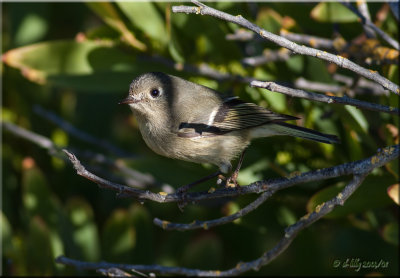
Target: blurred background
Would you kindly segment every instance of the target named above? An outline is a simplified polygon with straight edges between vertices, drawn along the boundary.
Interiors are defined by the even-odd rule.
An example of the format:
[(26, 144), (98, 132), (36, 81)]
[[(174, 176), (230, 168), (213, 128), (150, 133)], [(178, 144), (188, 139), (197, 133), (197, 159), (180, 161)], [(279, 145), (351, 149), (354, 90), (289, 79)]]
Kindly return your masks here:
[[(237, 26), (208, 16), (177, 14), (171, 12), (172, 3), (161, 2), (91, 3), (2, 3), (2, 122), (12, 124), (50, 139), (55, 145), (48, 149), (24, 138), (7, 128), (2, 127), (2, 272), (7, 275), (76, 275), (95, 273), (55, 264), (55, 257), (62, 255), (79, 260), (137, 264), (156, 264), (204, 269), (225, 269), (233, 267), (239, 262), (254, 260), (276, 244), (283, 235), (283, 230), (322, 202), (330, 199), (342, 189), (351, 177), (345, 177), (298, 185), (277, 193), (254, 212), (235, 222), (211, 229), (183, 232), (162, 230), (151, 223), (155, 217), (173, 222), (189, 223), (195, 220), (208, 220), (232, 214), (256, 198), (249, 196), (190, 205), (182, 213), (175, 204), (163, 204), (116, 198), (115, 192), (104, 189), (78, 175), (59, 149), (66, 148), (72, 150), (89, 170), (113, 181), (158, 191), (169, 191), (215, 171), (212, 165), (199, 165), (158, 156), (145, 145), (135, 120), (127, 106), (117, 105), (118, 101), (126, 97), (131, 80), (139, 74), (150, 71), (161, 71), (179, 76), (279, 112), (301, 117), (297, 124), (341, 137), (341, 144), (327, 145), (289, 137), (276, 137), (254, 141), (247, 151), (238, 182), (243, 186), (258, 180), (288, 176), (294, 173), (329, 167), (371, 156), (380, 148), (398, 143), (398, 117), (388, 114), (356, 109), (352, 107), (306, 101), (251, 87), (242, 77), (281, 82), (292, 87), (298, 87), (299, 78), (339, 87), (334, 94), (340, 96), (348, 94), (357, 99), (398, 107), (398, 96), (373, 86), (360, 92), (339, 80), (341, 76), (353, 81), (359, 78), (353, 73), (317, 59), (289, 53), (259, 64), (251, 64), (245, 57), (268, 57), (281, 51), (277, 45), (254, 38), (247, 40), (231, 40), (227, 35), (243, 32)], [(398, 182), (398, 161), (393, 162), (374, 170), (350, 199), (341, 207), (300, 233), (287, 250), (274, 261), (251, 275), (347, 275), (398, 274), (398, 207), (387, 194), (388, 188)], [(347, 44), (362, 38), (363, 29), (356, 16), (341, 4), (317, 3), (222, 3), (208, 3), (213, 7), (235, 15), (239, 14), (269, 31), (278, 34), (280, 30), (326, 38), (332, 42), (339, 38)], [(387, 3), (368, 3), (372, 21), (394, 38), (398, 38), (398, 24)], [(375, 62), (349, 53), (348, 57), (357, 63), (374, 70), (398, 84), (398, 63)], [(389, 262), (387, 268), (372, 269), (334, 268), (335, 259), (343, 262), (348, 259)], [(207, 190), (216, 183), (211, 181), (200, 186), (195, 190)], [(328, 52), (340, 53), (341, 47), (332, 46)], [(389, 47), (381, 40), (382, 47)]]

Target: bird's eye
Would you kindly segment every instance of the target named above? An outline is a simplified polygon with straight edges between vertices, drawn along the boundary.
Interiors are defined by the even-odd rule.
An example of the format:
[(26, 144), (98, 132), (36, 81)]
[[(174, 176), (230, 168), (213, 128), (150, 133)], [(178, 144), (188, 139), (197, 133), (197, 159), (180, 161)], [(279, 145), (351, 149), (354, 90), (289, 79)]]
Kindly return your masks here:
[(153, 98), (158, 98), (156, 97), (160, 96), (160, 91), (157, 89), (152, 89), (150, 93)]

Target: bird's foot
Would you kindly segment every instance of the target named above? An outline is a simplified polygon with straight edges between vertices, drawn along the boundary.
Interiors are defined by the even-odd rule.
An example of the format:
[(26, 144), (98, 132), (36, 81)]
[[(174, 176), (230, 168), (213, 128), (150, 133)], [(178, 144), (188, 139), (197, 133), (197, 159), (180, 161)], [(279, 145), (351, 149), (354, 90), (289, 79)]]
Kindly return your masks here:
[(225, 187), (230, 188), (236, 188), (240, 189), (240, 186), (237, 180), (238, 176), (238, 172), (236, 170), (232, 175), (232, 176), (228, 178), (226, 182)]

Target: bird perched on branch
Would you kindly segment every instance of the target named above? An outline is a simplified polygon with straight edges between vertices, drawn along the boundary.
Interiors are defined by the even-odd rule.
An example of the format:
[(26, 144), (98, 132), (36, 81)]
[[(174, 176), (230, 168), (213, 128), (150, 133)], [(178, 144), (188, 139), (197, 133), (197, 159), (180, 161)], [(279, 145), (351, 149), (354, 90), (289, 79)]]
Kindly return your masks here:
[[(185, 191), (193, 185), (221, 174), (227, 174), (232, 170), (231, 161), (241, 154), (250, 143), (252, 139), (280, 135), (288, 135), (325, 143), (338, 143), (338, 138), (333, 135), (324, 134), (313, 130), (286, 123), (284, 121), (299, 119), (295, 117), (276, 113), (252, 103), (243, 102), (236, 97), (224, 97), (216, 91), (207, 87), (174, 76), (159, 72), (152, 72), (140, 75), (132, 81), (129, 90), (129, 95), (119, 104), (128, 104), (137, 120), (143, 138), (146, 143), (154, 152), (167, 157), (198, 163), (210, 163), (219, 167), (219, 171), (198, 181), (182, 187), (180, 191)], [(237, 185), (237, 177), (243, 156), (241, 156), (238, 167), (226, 183)]]

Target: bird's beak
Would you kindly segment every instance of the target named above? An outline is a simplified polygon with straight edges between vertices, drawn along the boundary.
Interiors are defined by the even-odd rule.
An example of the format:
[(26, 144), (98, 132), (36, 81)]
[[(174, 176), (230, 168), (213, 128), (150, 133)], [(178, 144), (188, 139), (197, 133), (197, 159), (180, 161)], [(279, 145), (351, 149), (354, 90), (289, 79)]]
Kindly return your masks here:
[(118, 104), (127, 104), (136, 103), (140, 101), (141, 100), (133, 98), (130, 94), (128, 97), (120, 101)]

